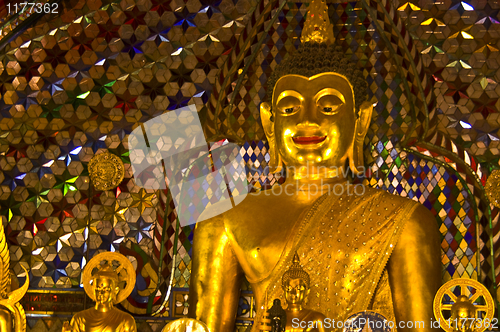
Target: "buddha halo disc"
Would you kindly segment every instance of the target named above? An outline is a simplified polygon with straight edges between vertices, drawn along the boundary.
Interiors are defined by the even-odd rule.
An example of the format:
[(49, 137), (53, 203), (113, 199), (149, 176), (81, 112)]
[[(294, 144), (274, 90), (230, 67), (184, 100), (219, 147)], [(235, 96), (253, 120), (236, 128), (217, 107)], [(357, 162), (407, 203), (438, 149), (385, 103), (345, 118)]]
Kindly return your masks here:
[[(131, 262), (122, 254), (115, 252), (102, 252), (91, 259), (85, 267), (84, 269), (82, 278), (85, 292), (95, 302), (95, 297), (94, 286), (90, 283), (94, 277), (93, 270), (100, 267), (102, 261), (107, 261), (111, 265), (113, 261), (118, 261), (120, 265), (115, 271), (120, 279), (126, 281), (126, 285), (125, 288), (121, 289), (118, 294), (115, 303), (119, 303), (125, 300), (130, 294), (135, 286), (136, 278), (135, 270)], [(125, 278), (120, 278), (120, 273), (124, 268), (127, 274)]]
[(306, 21), (303, 28), (301, 38), (301, 43), (303, 44), (307, 42), (324, 43), (328, 45), (333, 44), (335, 40), (333, 33), (333, 24), (330, 22), (328, 14), (328, 7), (326, 4), (325, 0), (311, 0), (308, 10)]
[(499, 208), (500, 208), (500, 170), (494, 170), (489, 176), (485, 185), (485, 190), (490, 203)]
[(91, 158), (88, 164), (89, 173), (92, 183), (96, 189), (102, 191), (114, 189), (120, 184), (124, 177), (124, 165), (122, 160), (117, 156), (107, 151), (103, 153), (98, 154)]
[[(484, 323), (486, 318), (490, 323), (494, 315), (495, 307), (494, 301), (490, 293), (486, 287), (476, 280), (465, 278), (460, 278), (456, 279), (453, 279), (445, 283), (438, 291), (435, 296), (433, 303), (433, 308), (435, 319), (439, 321), (442, 329), (447, 332), (453, 332), (454, 328), (450, 325), (453, 323), (453, 319), (446, 319), (443, 314), (443, 310), (452, 311), (453, 307), (453, 304), (443, 304), (443, 300), (446, 294), (456, 305), (462, 296), (466, 296), (471, 304), (473, 304), (479, 297), (483, 297), (485, 304), (483, 305), (474, 305), (476, 308), (476, 319), (478, 318), (477, 311), (486, 312), (482, 317), (481, 323), (473, 321), (474, 324), (480, 324), (480, 326), (475, 325), (473, 331), (476, 332), (482, 332), (488, 328), (488, 324)], [(456, 295), (452, 290), (457, 286), (459, 286), (461, 295)], [(475, 293), (471, 293), (471, 298), (467, 293), (468, 288), (475, 288)]]

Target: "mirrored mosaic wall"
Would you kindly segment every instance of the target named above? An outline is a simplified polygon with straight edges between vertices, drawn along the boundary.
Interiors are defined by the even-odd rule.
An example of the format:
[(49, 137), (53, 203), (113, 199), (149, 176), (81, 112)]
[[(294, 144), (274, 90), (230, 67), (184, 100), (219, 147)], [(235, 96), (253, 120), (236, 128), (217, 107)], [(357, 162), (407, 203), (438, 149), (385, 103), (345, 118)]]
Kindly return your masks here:
[[(276, 64), (298, 46), (307, 3), (248, 0), (129, 1), (73, 0), (61, 2), (60, 15), (45, 15), (8, 43), (0, 53), (0, 213), (6, 228), (14, 271), (22, 277), (21, 264), (30, 268), (31, 288), (79, 288), (81, 270), (92, 255), (103, 250), (119, 251), (129, 256), (137, 268), (137, 287), (123, 307), (138, 315), (158, 314), (173, 318), (173, 303), (188, 303), (180, 289), (189, 287), (193, 226), (176, 229), (176, 215), (167, 191), (144, 190), (132, 178), (127, 136), (139, 125), (167, 111), (192, 104), (197, 107), (207, 137), (214, 142), (225, 138), (241, 144), (241, 153), (248, 165), (248, 178), (258, 190), (282, 181), (264, 173), (268, 158), (268, 149), (259, 118), (258, 106), (266, 96), (266, 81)], [(337, 42), (367, 76), (370, 98), (378, 102), (366, 144), (366, 160), (374, 172), (365, 180), (374, 186), (420, 201), (435, 214), (442, 236), (443, 280), (465, 275), (482, 280), (489, 288), (500, 281), (494, 267), (500, 251), (493, 241), (498, 237), (498, 212), (484, 200), (483, 186), (491, 170), (498, 167), (499, 96), (499, 6), (496, 2), (364, 1), (351, 2), (329, 1), (329, 12)], [(91, 189), (87, 162), (96, 154), (108, 151), (122, 158), (126, 168), (124, 181), (114, 190), (99, 192)], [(241, 312), (251, 321), (249, 307)], [(169, 286), (177, 287), (177, 291), (168, 293)]]

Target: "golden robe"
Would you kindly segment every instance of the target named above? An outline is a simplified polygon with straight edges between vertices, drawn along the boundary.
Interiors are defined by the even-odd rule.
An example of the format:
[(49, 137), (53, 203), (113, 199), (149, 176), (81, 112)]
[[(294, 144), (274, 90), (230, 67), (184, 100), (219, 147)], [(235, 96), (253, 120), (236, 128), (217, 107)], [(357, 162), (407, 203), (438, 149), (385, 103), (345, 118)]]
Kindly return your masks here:
[[(265, 279), (248, 281), (253, 284), (261, 284), (266, 288), (269, 301), (279, 297), (284, 303), (284, 295), (281, 285), (281, 277), (291, 264), (295, 250), (299, 254), (302, 267), (309, 273), (311, 280), (311, 289), (305, 307), (322, 313), (330, 320), (345, 321), (351, 314), (364, 310), (373, 310), (383, 315), (389, 320), (394, 321), (394, 312), (386, 265), (405, 225), (405, 221), (419, 204), (408, 199), (367, 187), (364, 195), (344, 195), (327, 194), (318, 198), (306, 214), (300, 217), (303, 222), (297, 222), (276, 266)], [(258, 310), (253, 330), (257, 332), (263, 310)], [(263, 294), (259, 303), (265, 303)]]
[(73, 332), (137, 332), (136, 324), (135, 321), (131, 315), (113, 307), (109, 312), (101, 312), (92, 308), (76, 313), (71, 320), (70, 325)]

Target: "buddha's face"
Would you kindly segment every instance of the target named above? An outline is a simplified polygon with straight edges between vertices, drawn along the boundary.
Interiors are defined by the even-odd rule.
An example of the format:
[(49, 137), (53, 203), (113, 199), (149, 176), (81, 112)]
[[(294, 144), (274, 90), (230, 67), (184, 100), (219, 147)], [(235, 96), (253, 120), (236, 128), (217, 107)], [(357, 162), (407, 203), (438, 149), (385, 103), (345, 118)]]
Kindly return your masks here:
[(116, 286), (115, 281), (111, 278), (104, 276), (98, 276), (95, 280), (95, 296), (96, 304), (112, 304), (119, 290)]
[(300, 278), (296, 279), (289, 279), (284, 286), (285, 299), (288, 304), (298, 304), (303, 303), (309, 292), (307, 285), (303, 279)]
[(274, 114), (276, 145), (284, 163), (288, 166), (304, 166), (309, 165), (330, 167), (335, 166), (343, 166), (353, 142), (357, 118), (354, 107), (355, 103), (353, 89), (350, 83), (344, 76), (334, 73), (322, 73), (309, 78), (298, 75), (286, 75), (279, 79), (274, 88), (272, 109)]

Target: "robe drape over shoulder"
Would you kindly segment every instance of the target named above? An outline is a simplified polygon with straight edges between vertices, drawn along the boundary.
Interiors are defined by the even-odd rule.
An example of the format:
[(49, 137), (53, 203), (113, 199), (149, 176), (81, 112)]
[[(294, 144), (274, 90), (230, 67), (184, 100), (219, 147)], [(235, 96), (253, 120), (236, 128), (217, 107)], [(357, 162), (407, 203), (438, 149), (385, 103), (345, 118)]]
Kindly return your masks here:
[[(302, 267), (309, 273), (311, 280), (311, 289), (305, 307), (322, 313), (331, 320), (344, 321), (352, 314), (364, 310), (373, 310), (383, 315), (388, 319), (394, 321), (394, 311), (386, 267), (387, 263), (408, 219), (419, 204), (406, 198), (389, 194), (383, 191), (365, 187), (365, 194), (359, 195), (345, 192), (341, 195), (326, 194), (317, 199), (308, 212), (294, 225), (294, 229), (278, 262), (272, 271), (265, 279), (248, 281), (253, 284), (261, 284), (267, 291), (268, 301), (278, 298), (285, 304), (281, 283), (281, 277), (291, 264), (295, 250), (299, 254)], [(252, 332), (258, 331), (262, 311), (259, 307)], [(255, 294), (259, 304), (264, 304), (265, 294)], [(358, 186), (357, 191), (361, 194), (362, 188)]]

